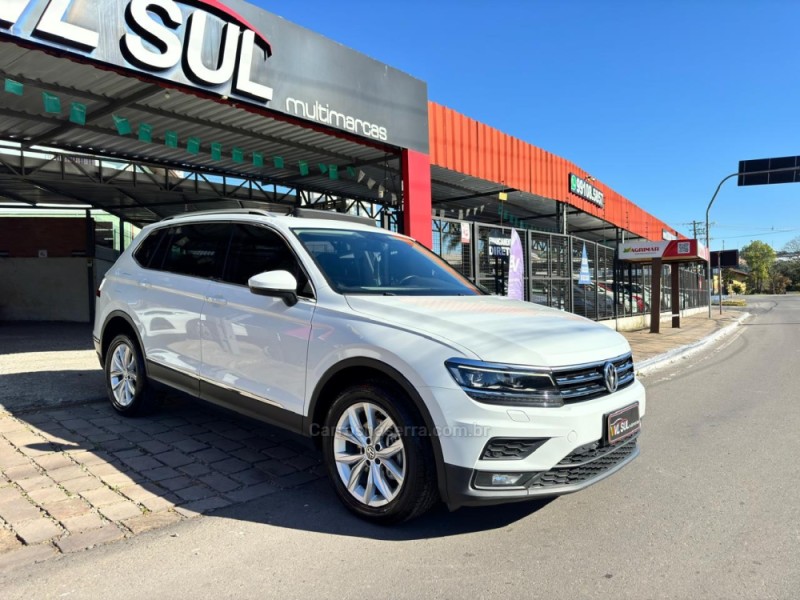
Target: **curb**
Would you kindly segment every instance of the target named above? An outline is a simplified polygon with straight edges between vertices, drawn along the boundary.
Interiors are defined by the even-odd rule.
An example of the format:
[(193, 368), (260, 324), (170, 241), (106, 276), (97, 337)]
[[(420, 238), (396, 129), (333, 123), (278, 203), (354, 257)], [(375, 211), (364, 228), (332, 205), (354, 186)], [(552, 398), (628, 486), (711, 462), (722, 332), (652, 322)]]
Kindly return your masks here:
[(645, 360), (640, 363), (637, 368), (637, 375), (644, 375), (665, 365), (674, 362), (679, 359), (684, 358), (700, 350), (704, 347), (715, 342), (720, 339), (729, 335), (747, 319), (752, 315), (748, 312), (744, 312), (733, 322), (695, 342), (678, 347)]

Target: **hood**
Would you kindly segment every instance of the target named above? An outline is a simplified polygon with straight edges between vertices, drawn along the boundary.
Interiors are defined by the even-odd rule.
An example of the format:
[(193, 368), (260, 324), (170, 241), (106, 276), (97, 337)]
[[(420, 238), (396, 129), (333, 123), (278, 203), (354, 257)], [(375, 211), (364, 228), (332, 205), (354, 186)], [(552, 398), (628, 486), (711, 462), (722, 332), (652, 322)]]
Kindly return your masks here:
[(451, 342), (472, 351), (480, 360), (513, 364), (556, 367), (606, 360), (629, 352), (630, 346), (624, 337), (605, 326), (576, 315), (539, 305), (498, 296), (379, 296), (349, 295), (346, 298), (352, 310), (365, 316), (408, 330), (421, 332), (446, 343)]

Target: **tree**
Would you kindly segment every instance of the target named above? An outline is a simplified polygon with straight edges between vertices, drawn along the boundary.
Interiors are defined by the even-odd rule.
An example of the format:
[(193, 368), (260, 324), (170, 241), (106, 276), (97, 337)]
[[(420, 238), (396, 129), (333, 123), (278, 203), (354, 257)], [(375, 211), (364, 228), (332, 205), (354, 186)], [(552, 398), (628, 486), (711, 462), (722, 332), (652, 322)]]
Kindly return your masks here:
[(795, 259), (793, 260), (787, 260), (775, 263), (773, 270), (774, 273), (785, 276), (790, 282), (788, 289), (796, 291), (800, 291), (800, 259)]
[(767, 244), (761, 241), (756, 240), (741, 249), (740, 254), (742, 258), (746, 261), (749, 268), (750, 283), (749, 287), (758, 293), (763, 293), (764, 283), (770, 280), (771, 267), (774, 264), (776, 255), (774, 250)]
[(744, 294), (746, 291), (746, 285), (744, 282), (736, 281), (731, 281), (729, 285), (728, 284), (729, 293), (736, 294)]
[(789, 253), (796, 253), (800, 252), (800, 236), (797, 236), (785, 244), (782, 251)]

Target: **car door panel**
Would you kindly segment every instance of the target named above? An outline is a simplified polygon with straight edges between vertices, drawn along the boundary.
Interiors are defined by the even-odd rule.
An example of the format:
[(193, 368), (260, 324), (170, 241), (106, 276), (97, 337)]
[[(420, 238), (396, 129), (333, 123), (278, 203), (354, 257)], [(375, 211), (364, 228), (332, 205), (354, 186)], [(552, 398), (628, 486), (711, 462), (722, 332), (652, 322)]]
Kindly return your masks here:
[(198, 223), (171, 227), (153, 234), (153, 243), (144, 242), (141, 253), (137, 251), (136, 260), (144, 263), (136, 281), (139, 291), (130, 309), (140, 326), (145, 357), (155, 378), (194, 394), (199, 392), (198, 376), (200, 371), (202, 346), (201, 315), (211, 280), (221, 274), (225, 252), (230, 235), (230, 227), (226, 224), (208, 224)]
[[(246, 403), (258, 403), (302, 415), (304, 403), (307, 354), (315, 302), (307, 297), (301, 297), (298, 303), (290, 307), (281, 299), (253, 294), (246, 284), (248, 279), (257, 273), (277, 269), (288, 270), (299, 278), (299, 287), (305, 287), (304, 275), (286, 242), (275, 232), (267, 228), (236, 223), (222, 281), (213, 282), (207, 290), (202, 318), (202, 390), (204, 396), (221, 395), (220, 390), (233, 390), (241, 396), (238, 400)], [(228, 405), (237, 400), (226, 393)]]
[(314, 303), (304, 300), (289, 308), (281, 299), (253, 295), (248, 288), (216, 283), (208, 290), (215, 298), (206, 302), (203, 314), (204, 339), (202, 343), (203, 363), (201, 375), (204, 381), (226, 388), (232, 388), (250, 398), (297, 413), (302, 413), (305, 393), (305, 373), (311, 321), (314, 308)]

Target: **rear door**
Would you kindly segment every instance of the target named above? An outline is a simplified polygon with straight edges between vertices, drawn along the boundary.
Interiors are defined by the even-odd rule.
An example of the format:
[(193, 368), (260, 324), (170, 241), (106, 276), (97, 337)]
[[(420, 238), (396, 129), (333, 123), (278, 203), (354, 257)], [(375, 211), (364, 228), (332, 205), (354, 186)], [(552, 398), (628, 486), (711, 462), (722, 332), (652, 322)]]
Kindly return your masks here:
[(178, 225), (164, 229), (150, 247), (145, 246), (150, 240), (145, 240), (135, 256), (145, 268), (139, 272), (138, 284), (140, 293), (130, 309), (140, 324), (149, 376), (195, 395), (199, 393), (198, 377), (201, 363), (201, 340), (203, 335), (201, 317), (206, 295), (211, 279), (220, 277), (230, 233), (230, 224), (217, 222)]

